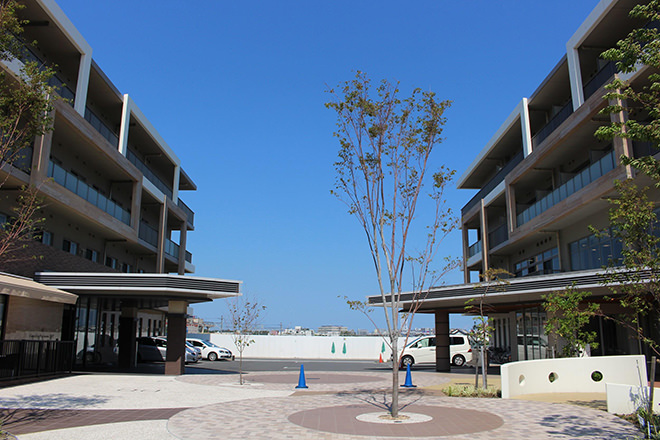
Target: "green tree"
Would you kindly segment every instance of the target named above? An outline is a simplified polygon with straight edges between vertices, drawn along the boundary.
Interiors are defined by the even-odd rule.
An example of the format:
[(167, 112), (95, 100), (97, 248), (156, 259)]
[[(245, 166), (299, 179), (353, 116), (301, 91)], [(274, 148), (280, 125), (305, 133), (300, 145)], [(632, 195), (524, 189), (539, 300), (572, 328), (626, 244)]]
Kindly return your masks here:
[(595, 348), (597, 347), (596, 338), (596, 332), (585, 330), (585, 326), (589, 323), (589, 320), (599, 312), (598, 304), (585, 302), (592, 292), (578, 290), (575, 285), (566, 287), (563, 291), (552, 292), (544, 296), (543, 307), (549, 315), (545, 325), (545, 333), (553, 334), (564, 340), (565, 344), (562, 349), (561, 355), (565, 357), (577, 357), (580, 351), (588, 344)]
[(52, 129), (52, 119), (53, 101), (56, 97), (55, 88), (49, 85), (49, 81), (53, 74), (53, 69), (33, 61), (26, 61), (26, 43), (22, 40), (23, 27), (27, 22), (19, 19), (17, 14), (24, 6), (13, 0), (0, 0), (0, 60), (6, 63), (15, 60), (24, 60), (18, 73), (1, 70), (0, 75), (0, 164), (3, 168), (0, 174), (0, 187), (9, 203), (14, 206), (11, 221), (0, 228), (0, 257), (5, 261), (12, 258), (13, 251), (25, 245), (26, 241), (31, 238), (37, 225), (42, 221), (36, 214), (42, 202), (38, 195), (38, 188), (23, 186), (19, 191), (9, 190), (7, 184), (10, 178), (13, 166), (19, 167), (30, 166), (21, 162), (36, 136), (42, 135)]
[[(638, 86), (617, 77), (606, 87), (608, 91), (604, 98), (610, 103), (600, 113), (606, 115), (625, 113), (628, 118), (623, 122), (613, 122), (596, 130), (596, 136), (602, 139), (612, 140), (617, 137), (640, 142), (649, 142), (655, 148), (660, 147), (660, 73), (660, 32), (654, 25), (647, 25), (633, 30), (613, 48), (602, 53), (602, 58), (615, 62), (618, 70), (623, 74), (639, 72), (647, 81), (637, 81)], [(650, 156), (638, 158), (622, 157), (623, 163), (634, 167), (649, 175), (656, 181), (656, 185), (660, 187), (660, 162)], [(660, 0), (652, 0), (647, 4), (634, 6), (629, 16), (641, 23), (650, 23), (660, 21)]]
[(230, 301), (228, 305), (229, 309), (229, 319), (231, 327), (232, 339), (239, 354), (239, 380), (240, 386), (244, 384), (242, 367), (243, 353), (246, 348), (255, 342), (252, 337), (266, 307), (258, 302), (244, 296), (239, 296)]
[[(328, 89), (333, 99), (325, 105), (337, 113), (337, 129), (334, 134), (340, 142), (339, 158), (335, 164), (336, 178), (334, 194), (348, 206), (349, 213), (357, 218), (366, 236), (376, 274), (387, 333), (383, 336), (393, 353), (391, 416), (398, 417), (399, 363), (398, 338), (408, 334), (413, 316), (426, 293), (430, 282), (440, 277), (453, 266), (453, 261), (437, 272), (432, 270), (431, 263), (442, 240), (457, 224), (443, 198), (443, 194), (455, 171), (442, 167), (432, 175), (429, 170), (431, 153), (442, 141), (441, 135), (446, 121), (444, 114), (451, 101), (439, 101), (433, 93), (415, 89), (409, 98), (401, 99), (398, 84), (383, 80), (374, 87), (366, 74), (358, 71), (355, 78), (340, 85), (337, 90)], [(424, 231), (423, 238), (413, 236), (420, 233), (416, 223), (419, 202), (426, 184), (430, 186), (430, 224)], [(398, 315), (403, 306), (402, 291), (409, 290), (407, 313), (402, 316)], [(368, 312), (365, 304), (359, 301), (348, 301), (352, 308)]]

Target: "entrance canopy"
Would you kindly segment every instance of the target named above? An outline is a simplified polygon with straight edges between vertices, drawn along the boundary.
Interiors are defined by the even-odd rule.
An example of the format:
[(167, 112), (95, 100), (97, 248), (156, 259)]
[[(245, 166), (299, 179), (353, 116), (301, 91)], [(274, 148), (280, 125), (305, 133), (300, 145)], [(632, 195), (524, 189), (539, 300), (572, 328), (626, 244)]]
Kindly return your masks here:
[(187, 301), (189, 303), (195, 303), (211, 301), (215, 299), (238, 296), (241, 282), (237, 281), (166, 274), (89, 273), (55, 272), (37, 272), (34, 279), (46, 285), (78, 294), (90, 295), (126, 297), (147, 297), (162, 301), (175, 300)]
[(67, 304), (75, 304), (77, 300), (78, 296), (72, 293), (66, 292), (50, 286), (44, 285), (26, 278), (8, 274), (0, 274), (0, 294), (15, 296), (38, 300)]

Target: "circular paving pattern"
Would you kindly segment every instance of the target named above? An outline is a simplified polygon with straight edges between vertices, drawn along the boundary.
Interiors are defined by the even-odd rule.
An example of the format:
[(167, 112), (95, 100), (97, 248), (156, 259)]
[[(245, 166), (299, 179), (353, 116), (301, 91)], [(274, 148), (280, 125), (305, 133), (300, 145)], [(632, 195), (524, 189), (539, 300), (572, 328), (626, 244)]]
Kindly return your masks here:
[(381, 411), (380, 412), (364, 413), (357, 416), (356, 419), (363, 422), (390, 424), (405, 424), (426, 422), (432, 420), (432, 417), (424, 414), (404, 412), (399, 412), (397, 419), (390, 418), (388, 413)]
[[(383, 378), (372, 376), (362, 375), (323, 373), (311, 372), (305, 374), (307, 386), (313, 386), (319, 384), (345, 384), (369, 382), (377, 382)], [(288, 373), (284, 374), (252, 374), (244, 376), (245, 380), (249, 382), (258, 383), (287, 384), (297, 384), (299, 379), (299, 373)]]
[[(367, 435), (389, 437), (416, 437), (445, 436), (461, 434), (469, 434), (496, 429), (503, 425), (503, 419), (489, 412), (443, 406), (412, 405), (405, 408), (407, 412), (422, 414), (428, 417), (427, 421), (412, 424), (378, 423), (373, 423), (360, 420), (359, 415), (373, 413), (374, 405), (362, 405), (346, 405), (312, 409), (291, 414), (288, 418), (290, 422), (303, 427), (320, 431), (351, 435)], [(477, 420), (480, 422), (470, 424), (456, 423), (460, 420)], [(338, 423), (337, 421), (351, 420), (356, 419), (355, 423)]]

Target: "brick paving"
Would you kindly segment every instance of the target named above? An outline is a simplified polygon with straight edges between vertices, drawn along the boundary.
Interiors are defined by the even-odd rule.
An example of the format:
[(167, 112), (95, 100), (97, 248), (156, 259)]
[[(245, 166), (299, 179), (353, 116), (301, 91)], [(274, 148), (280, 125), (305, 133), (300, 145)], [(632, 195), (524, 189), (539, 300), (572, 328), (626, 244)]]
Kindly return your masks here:
[(150, 420), (166, 420), (186, 408), (151, 409), (99, 410), (69, 409), (71, 410), (54, 409), (0, 409), (0, 417), (3, 421), (2, 429), (17, 435), (83, 426), (97, 425), (101, 424)]

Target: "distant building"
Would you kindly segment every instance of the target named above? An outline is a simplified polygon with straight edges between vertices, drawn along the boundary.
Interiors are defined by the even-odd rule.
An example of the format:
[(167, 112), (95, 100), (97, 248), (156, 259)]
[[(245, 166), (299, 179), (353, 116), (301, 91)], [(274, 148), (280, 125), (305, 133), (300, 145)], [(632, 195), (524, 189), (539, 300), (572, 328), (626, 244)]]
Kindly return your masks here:
[(320, 326), (317, 330), (317, 334), (321, 335), (330, 336), (338, 336), (343, 334), (348, 333), (349, 329), (345, 326), (333, 325), (326, 325)]

